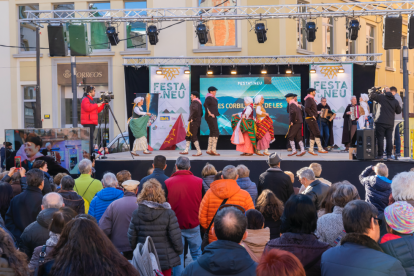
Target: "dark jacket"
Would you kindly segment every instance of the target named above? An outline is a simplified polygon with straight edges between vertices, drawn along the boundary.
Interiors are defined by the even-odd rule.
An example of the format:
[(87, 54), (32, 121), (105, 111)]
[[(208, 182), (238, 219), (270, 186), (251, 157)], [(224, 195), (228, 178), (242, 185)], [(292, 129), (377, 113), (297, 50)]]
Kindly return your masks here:
[(373, 240), (369, 237), (361, 234), (350, 233), (341, 239), (341, 246), (334, 247), (325, 252), (322, 256), (322, 262), (321, 264), (323, 276), (351, 276), (392, 276), (405, 276), (406, 273), (400, 261), (382, 252), (380, 246)]
[(14, 236), (19, 243), (20, 241), (20, 237), (23, 232), (28, 225), (35, 221), (37, 217), (41, 210), (43, 196), (41, 191), (38, 187), (28, 186), (23, 192), (12, 199), (10, 206), (6, 214), (5, 220), (6, 226), (9, 230)]
[(183, 251), (183, 246), (181, 236), (181, 231), (176, 216), (169, 203), (167, 202), (160, 204), (148, 201), (144, 201), (139, 204), (138, 209), (133, 212), (127, 235), (132, 249), (133, 251), (135, 249), (138, 243), (144, 244), (147, 236), (151, 237), (154, 243), (157, 252), (161, 267), (161, 270), (167, 270), (173, 267), (180, 265), (180, 255)]
[(406, 272), (407, 276), (414, 276), (414, 238), (412, 235), (408, 235), (398, 234), (401, 238), (393, 240), (388, 241), (384, 243), (380, 244), (381, 249), (387, 254), (399, 260), (404, 268)]
[(154, 178), (160, 182), (165, 193), (165, 198), (169, 197), (168, 196), (168, 191), (165, 184), (165, 180), (169, 179), (168, 178), (168, 176), (166, 176), (164, 170), (158, 168), (154, 168), (153, 172), (152, 174), (145, 177), (140, 181), (140, 185), (137, 187), (139, 187), (138, 194), (142, 191), (144, 183), (150, 179)]
[(319, 210), (323, 199), (324, 199), (330, 187), (326, 184), (323, 183), (319, 180), (315, 180), (301, 193), (308, 196), (312, 199), (312, 200), (315, 205), (316, 209)]
[(297, 106), (293, 103), (292, 103), (290, 104), (289, 105), (289, 125), (290, 123), (297, 124), (302, 124), (303, 122), (303, 114), (301, 108)]
[(277, 238), (269, 241), (266, 246), (264, 251), (266, 252), (272, 249), (277, 249), (284, 250), (290, 252), (296, 256), (301, 262), (304, 267), (307, 276), (314, 276), (321, 275), (321, 257), (324, 252), (330, 248), (330, 245), (326, 243), (318, 241), (317, 237), (312, 234), (306, 234), (292, 233), (288, 232), (283, 234), (280, 238)]
[(46, 209), (41, 211), (37, 217), (35, 222), (31, 223), (24, 231), (21, 236), (20, 250), (26, 253), (29, 259), (31, 258), (35, 248), (39, 246), (44, 245), (49, 238), (49, 231), (48, 229), (52, 221), (53, 215), (59, 209), (55, 208)]
[[(22, 188), (21, 185), (22, 181), (13, 182), (11, 177), (7, 174), (0, 180), (3, 182), (9, 183), (11, 185), (13, 192), (13, 198), (22, 192)], [(25, 178), (24, 181), (26, 180)], [(24, 183), (26, 183), (25, 181)]]
[(218, 111), (218, 100), (214, 97), (210, 96), (206, 98), (204, 104), (205, 112), (205, 116), (206, 120), (209, 116), (209, 111), (208, 113), (207, 109), (209, 110), (211, 114), (215, 115), (216, 117), (220, 115)]
[(384, 94), (370, 93), (369, 96), (370, 100), (378, 103), (377, 108), (375, 111), (375, 115), (374, 122), (380, 124), (390, 126), (394, 126), (395, 114), (399, 114), (403, 111), (397, 99), (393, 96), (391, 92), (386, 92)]
[(114, 201), (123, 197), (123, 191), (117, 189), (112, 187), (108, 187), (98, 192), (91, 202), (89, 207), (88, 214), (96, 218), (97, 221), (99, 222), (100, 219), (109, 205)]
[(257, 194), (258, 196), (257, 187), (255, 183), (251, 181), (249, 177), (245, 177), (243, 178), (239, 178), (236, 180), (241, 189), (246, 190), (250, 195), (254, 204), (256, 204)]
[(64, 203), (66, 207), (70, 207), (71, 208), (79, 214), (85, 214), (85, 212), (84, 199), (74, 191), (69, 191), (60, 189), (58, 192), (63, 198)]
[(188, 119), (188, 121), (194, 120), (192, 121), (196, 123), (201, 123), (201, 119), (203, 114), (202, 106), (200, 102), (198, 100), (194, 100), (191, 102), (190, 109), (190, 115)]
[(6, 158), (6, 148), (3, 146), (0, 150), (0, 166), (1, 168), (5, 168), (5, 165), (3, 164)]
[(267, 226), (270, 230), (270, 240), (275, 239), (280, 237), (280, 232), (281, 220), (276, 221), (271, 217), (264, 216), (265, 220), (265, 226), (264, 224), (265, 229)]
[(364, 187), (366, 192), (365, 201), (373, 204), (377, 208), (379, 213), (383, 213), (386, 206), (388, 206), (389, 201), (389, 197), (391, 193), (391, 185), (392, 181), (385, 177), (376, 175), (375, 174), (372, 168), (372, 166), (368, 166), (361, 174), (359, 177), (361, 183)]
[(214, 182), (215, 175), (209, 175), (202, 178), (203, 182), (201, 183), (203, 183), (204, 191), (207, 192), (210, 187), (211, 183)]
[(314, 98), (310, 97), (307, 97), (305, 101), (305, 110), (307, 117), (312, 117), (313, 115), (316, 119), (318, 115), (316, 102), (315, 102)]
[(276, 196), (279, 200), (280, 199), (284, 204), (294, 192), (292, 183), (291, 178), (287, 175), (279, 168), (275, 167), (276, 168), (270, 168), (265, 172), (260, 175), (257, 187), (258, 189), (258, 195), (259, 197), (263, 190), (268, 189), (272, 191)]
[(51, 178), (49, 174), (44, 172), (43, 171), (44, 179), (44, 186), (42, 190), (42, 194), (45, 195), (48, 193), (52, 192), (51, 183), (53, 183), (53, 178)]
[(186, 267), (181, 276), (203, 275), (204, 276), (216, 275), (255, 276), (256, 272), (257, 263), (253, 261), (244, 247), (235, 242), (222, 240), (218, 240), (206, 246), (201, 256), (197, 260), (192, 262)]

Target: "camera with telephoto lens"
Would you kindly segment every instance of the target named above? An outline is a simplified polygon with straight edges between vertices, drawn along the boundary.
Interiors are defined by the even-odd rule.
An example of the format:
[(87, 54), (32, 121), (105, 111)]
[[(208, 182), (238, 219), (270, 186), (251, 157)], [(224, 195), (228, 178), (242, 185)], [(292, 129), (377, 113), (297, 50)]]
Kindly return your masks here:
[(105, 92), (101, 92), (100, 91), (101, 95), (102, 102), (109, 103), (112, 99), (113, 101), (114, 97), (113, 92), (107, 91)]
[(368, 90), (368, 94), (375, 93), (379, 94), (383, 94), (385, 92), (385, 88), (379, 87), (373, 87), (369, 89)]

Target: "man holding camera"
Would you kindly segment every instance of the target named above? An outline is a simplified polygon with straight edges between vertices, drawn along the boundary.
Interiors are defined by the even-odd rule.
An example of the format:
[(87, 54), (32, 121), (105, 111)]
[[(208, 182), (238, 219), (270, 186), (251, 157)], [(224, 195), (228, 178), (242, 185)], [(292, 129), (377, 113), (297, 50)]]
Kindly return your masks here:
[(104, 109), (105, 103), (101, 103), (97, 104), (94, 100), (95, 94), (95, 87), (91, 86), (87, 86), (86, 91), (82, 100), (81, 105), (81, 124), (85, 127), (90, 127), (90, 155), (93, 151), (93, 145), (94, 133), (95, 129), (98, 124), (98, 114)]
[(386, 156), (383, 160), (391, 160), (391, 157), (393, 145), (393, 141), (392, 137), (394, 126), (395, 114), (401, 114), (402, 110), (399, 103), (391, 92), (389, 88), (385, 88), (385, 92), (383, 93), (375, 88), (369, 89), (369, 96), (370, 100), (377, 103), (375, 110), (374, 120), (375, 124), (375, 132), (378, 144), (378, 157), (376, 158), (381, 158), (384, 147), (384, 136), (386, 140)]

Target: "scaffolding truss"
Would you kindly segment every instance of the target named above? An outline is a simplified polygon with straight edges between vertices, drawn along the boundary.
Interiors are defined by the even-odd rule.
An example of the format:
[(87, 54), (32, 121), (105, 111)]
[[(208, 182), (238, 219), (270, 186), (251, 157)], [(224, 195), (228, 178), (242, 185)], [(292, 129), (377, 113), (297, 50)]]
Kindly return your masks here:
[(303, 55), (281, 56), (251, 56), (245, 57), (241, 56), (205, 57), (125, 57), (123, 65), (126, 66), (167, 66), (182, 65), (186, 66), (195, 65), (205, 66), (210, 65), (214, 66), (221, 65), (229, 66), (246, 65), (282, 65), (329, 64), (352, 63), (364, 64), (371, 65), (382, 62), (381, 59), (382, 54), (352, 54), (348, 55)]
[(132, 22), (136, 21), (145, 22), (180, 21), (224, 20), (261, 19), (284, 18), (306, 18), (310, 19), (320, 17), (348, 17), (371, 16), (385, 16), (392, 15), (413, 14), (414, 10), (414, 0), (407, 0), (405, 1), (369, 2), (356, 2), (321, 4), (274, 5), (264, 6), (238, 6), (171, 8), (158, 8), (136, 9), (131, 10), (123, 9), (93, 10), (56, 10), (26, 11), (27, 18), (18, 20), (24, 22), (50, 23), (51, 22), (72, 22), (76, 21), (81, 22)]

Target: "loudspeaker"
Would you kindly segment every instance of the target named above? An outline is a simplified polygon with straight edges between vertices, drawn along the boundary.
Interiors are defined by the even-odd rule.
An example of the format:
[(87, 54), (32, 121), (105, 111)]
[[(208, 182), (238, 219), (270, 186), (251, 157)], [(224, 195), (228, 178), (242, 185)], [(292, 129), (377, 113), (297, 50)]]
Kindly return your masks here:
[(66, 25), (53, 25), (49, 24), (47, 28), (48, 30), (49, 51), (49, 55), (52, 57), (57, 56), (67, 56), (68, 54), (68, 47)]
[(365, 129), (361, 130), (357, 130), (357, 153), (356, 155), (358, 160), (364, 160), (375, 159), (375, 153), (376, 149), (375, 144), (375, 133), (374, 129)]
[(400, 16), (398, 17), (384, 17), (383, 38), (383, 47), (385, 50), (394, 49), (401, 49), (402, 29), (402, 17)]
[(410, 49), (414, 49), (414, 17), (412, 14), (409, 18), (408, 31), (408, 48)]
[(90, 47), (89, 42), (87, 36), (87, 25), (85, 24), (73, 24), (69, 25), (69, 34), (70, 44), (71, 56), (88, 56), (90, 53)]

